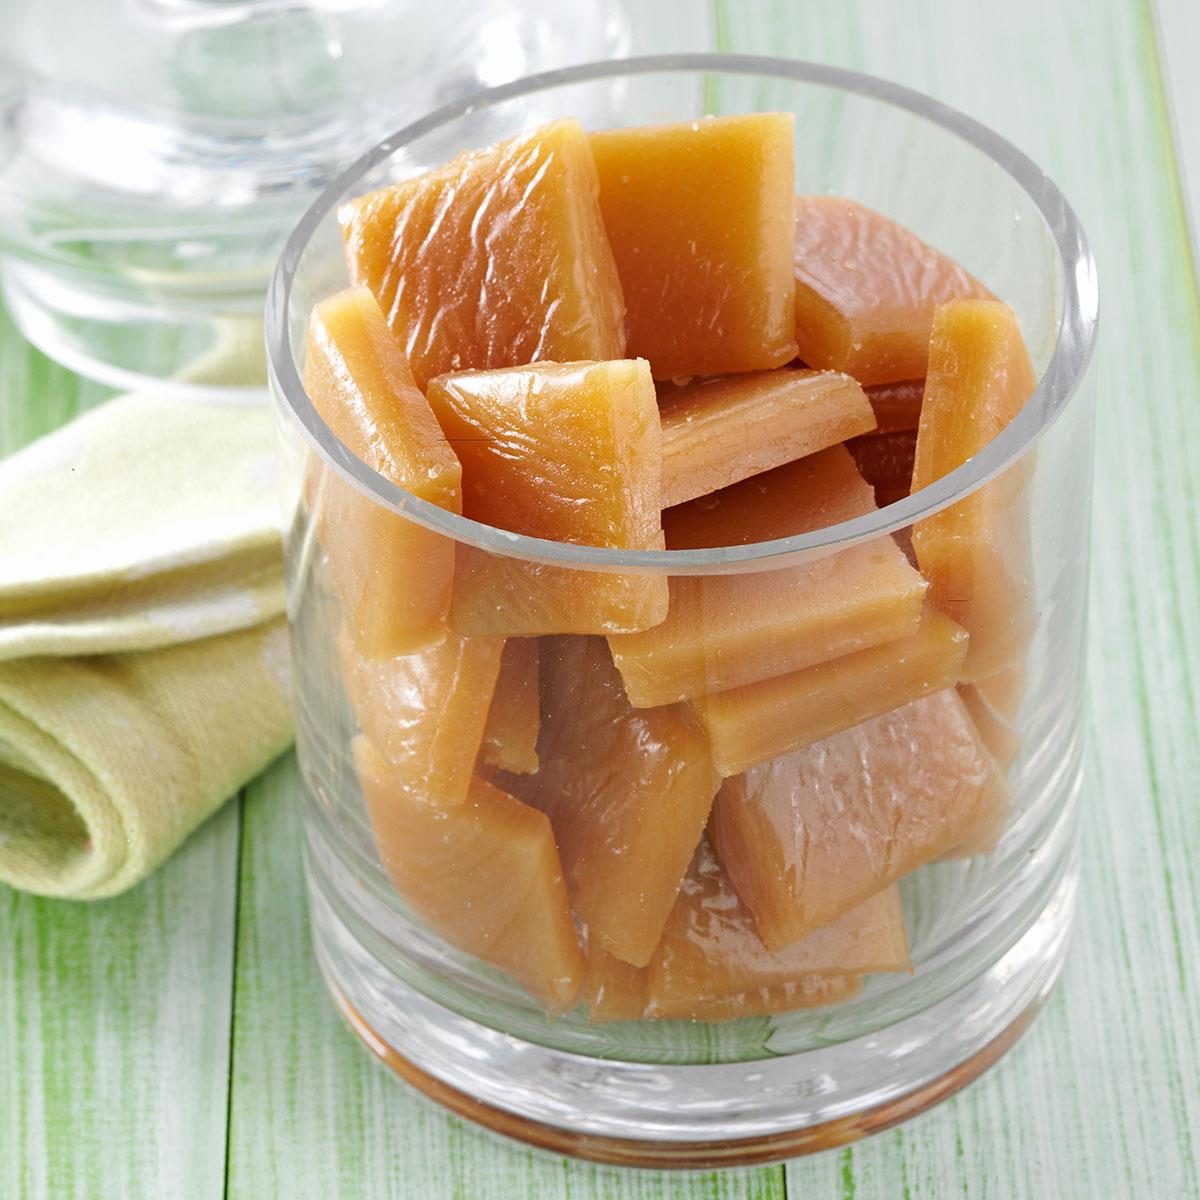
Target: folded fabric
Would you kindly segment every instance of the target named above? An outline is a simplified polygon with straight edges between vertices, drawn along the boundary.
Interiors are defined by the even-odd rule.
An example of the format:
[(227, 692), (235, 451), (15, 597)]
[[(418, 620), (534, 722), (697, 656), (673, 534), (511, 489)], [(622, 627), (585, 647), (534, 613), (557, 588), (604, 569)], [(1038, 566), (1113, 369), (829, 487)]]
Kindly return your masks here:
[[(145, 878), (198, 825), (287, 746), (292, 738), (279, 518), (270, 417), (266, 406), (191, 404), (146, 392), (115, 398), (0, 464), (0, 882), (48, 895), (90, 899), (115, 894)], [(219, 346), (185, 373), (194, 382), (253, 384), (263, 381), (261, 327), (230, 324)]]
[[(188, 403), (147, 392), (116, 397), (0, 463), (0, 660), (37, 654), (78, 654), (152, 648), (247, 627), (280, 614), (284, 606), (273, 434), (268, 406)], [(231, 323), (218, 346), (184, 373), (192, 383), (240, 383), (262, 379), (261, 325)]]
[(0, 663), (0, 881), (37, 893), (83, 899), (112, 895), (134, 885), (159, 865), (203, 820), (288, 746), (292, 738), (286, 623), (279, 619), (250, 629), (149, 652), (64, 659), (39, 658)]

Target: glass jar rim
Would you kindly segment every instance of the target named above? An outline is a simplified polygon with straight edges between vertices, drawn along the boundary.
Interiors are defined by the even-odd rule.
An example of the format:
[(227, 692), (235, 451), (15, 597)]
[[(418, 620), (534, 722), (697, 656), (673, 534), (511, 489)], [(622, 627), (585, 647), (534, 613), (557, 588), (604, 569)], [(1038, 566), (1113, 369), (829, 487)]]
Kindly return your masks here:
[[(267, 295), (265, 325), (269, 379), (312, 446), (343, 478), (372, 501), (445, 536), (500, 555), (589, 570), (685, 574), (728, 573), (771, 568), (903, 529), (965, 497), (1024, 456), (1068, 405), (1088, 367), (1096, 339), (1099, 299), (1096, 265), (1077, 216), (1057, 187), (1031, 159), (1000, 135), (966, 115), (913, 89), (849, 69), (779, 57), (718, 53), (682, 53), (611, 60), (546, 71), (453, 101), (399, 130), (356, 159), (324, 189), (292, 230), (273, 272)], [(978, 454), (936, 482), (895, 503), (850, 520), (786, 538), (747, 544), (690, 550), (629, 550), (579, 545), (521, 535), (456, 514), (416, 497), (373, 470), (334, 436), (307, 395), (292, 355), (288, 307), (295, 275), (315, 231), (358, 179), (402, 148), (446, 123), (521, 96), (553, 88), (636, 75), (689, 72), (766, 76), (843, 91), (904, 110), (955, 135), (992, 160), (1025, 192), (1039, 213), (1053, 241), (1062, 270), (1062, 306), (1053, 351), (1030, 400), (1008, 426)]]

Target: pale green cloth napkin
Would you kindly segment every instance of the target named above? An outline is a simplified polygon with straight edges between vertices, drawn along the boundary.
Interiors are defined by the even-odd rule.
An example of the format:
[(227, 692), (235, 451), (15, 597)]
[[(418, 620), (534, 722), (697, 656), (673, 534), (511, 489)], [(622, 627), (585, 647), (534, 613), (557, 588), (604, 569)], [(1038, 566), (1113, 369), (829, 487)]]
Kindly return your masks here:
[[(87, 898), (116, 894), (145, 877), (217, 806), (286, 747), (292, 736), (279, 522), (270, 416), (266, 406), (191, 404), (146, 392), (118, 397), (0, 463), (0, 881), (43, 894)], [(251, 384), (262, 381), (261, 328), (231, 325), (220, 346), (186, 373), (194, 382)]]

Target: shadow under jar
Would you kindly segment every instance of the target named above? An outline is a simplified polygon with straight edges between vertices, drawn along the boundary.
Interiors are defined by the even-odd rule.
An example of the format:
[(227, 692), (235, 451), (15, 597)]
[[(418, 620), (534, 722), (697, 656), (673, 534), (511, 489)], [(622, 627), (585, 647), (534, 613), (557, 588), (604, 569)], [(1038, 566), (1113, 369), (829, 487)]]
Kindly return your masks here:
[[(1095, 269), (1072, 211), (1044, 174), (1001, 138), (933, 100), (863, 75), (784, 60), (695, 55), (591, 65), (538, 76), (445, 108), (390, 138), (343, 173), (295, 229), (275, 275), (266, 315), (270, 369), (286, 469), (287, 561), (307, 872), (317, 958), (340, 1010), (374, 1053), (435, 1100), (498, 1131), (556, 1151), (628, 1164), (694, 1166), (769, 1160), (840, 1144), (925, 1109), (987, 1069), (1028, 1025), (1060, 974), (1074, 905), (1091, 460), (1091, 401), (1082, 386), (1098, 315)], [(840, 446), (750, 481), (742, 498), (797, 517), (784, 536), (757, 542), (738, 533), (738, 489), (665, 513), (668, 549), (621, 550), (525, 537), (461, 517), (388, 482), (335, 436), (304, 389), (309, 313), (349, 283), (337, 217), (338, 205), (557, 115), (608, 110), (630, 126), (763, 111), (793, 113), (796, 191), (849, 196), (899, 222), (958, 261), (1016, 313), (1032, 361), (1031, 396), (994, 441), (937, 481), (878, 510)], [(444, 572), (459, 626), (432, 648), (380, 654), (370, 589), (402, 588), (435, 587)], [(664, 608), (645, 631), (603, 637), (586, 616), (597, 595), (626, 612)], [(814, 486), (850, 499), (823, 522), (800, 511)], [(372, 551), (373, 528), (410, 550), (401, 562)]]

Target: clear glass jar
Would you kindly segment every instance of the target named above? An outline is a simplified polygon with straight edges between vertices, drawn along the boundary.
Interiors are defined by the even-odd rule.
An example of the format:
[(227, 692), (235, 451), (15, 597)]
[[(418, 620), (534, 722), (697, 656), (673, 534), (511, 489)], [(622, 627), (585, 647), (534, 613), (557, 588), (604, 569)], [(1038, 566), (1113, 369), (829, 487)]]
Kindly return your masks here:
[(619, 0), (528, 0), (519, 6), (490, 0), (301, 0), (131, 0), (112, 6), (76, 0), (40, 0), (7, 14), (0, 58), (0, 275), (6, 304), (26, 337), (74, 370), (121, 388), (152, 381), (185, 399), (263, 402), (262, 385), (212, 388), (175, 378), (179, 370), (235, 330), (258, 326), (271, 269), (294, 222), (347, 161), (398, 125), (446, 101), (547, 67), (624, 53), (629, 43), (628, 21)]
[[(1064, 199), (1040, 170), (1002, 138), (931, 99), (883, 81), (826, 66), (724, 55), (686, 55), (579, 67), (528, 79), (442, 109), (388, 139), (349, 168), (307, 213), (287, 244), (270, 291), (267, 315), (269, 362), (290, 487), (287, 556), (307, 865), (316, 953), (337, 1005), (370, 1048), (409, 1081), (449, 1107), (501, 1132), (556, 1150), (606, 1161), (681, 1166), (762, 1161), (843, 1143), (920, 1111), (963, 1086), (997, 1059), (1030, 1023), (1061, 971), (1074, 906), (1091, 467), (1092, 400), (1083, 383), (1098, 320), (1096, 273), (1082, 231)], [(343, 681), (342, 613), (315, 500), (321, 479), (379, 518), (412, 525), (511, 587), (559, 577), (570, 587), (607, 578), (634, 590), (734, 587), (779, 618), (794, 594), (778, 584), (860, 553), (891, 562), (919, 524), (957, 504), (998, 504), (1019, 517), (1020, 584), (991, 611), (1022, 633), (1018, 656), (989, 685), (992, 702), (1008, 710), (1008, 803), (1001, 827), (917, 870), (901, 882), (913, 971), (868, 976), (861, 991), (840, 1003), (735, 1019), (590, 1021), (583, 1005), (552, 1016), (509, 976), (449, 943), (413, 912), (388, 879), (394, 848), (376, 810), (374, 831), (350, 749), (359, 727)], [(796, 114), (797, 189), (850, 195), (901, 222), (955, 258), (1016, 310), (1040, 381), (1030, 401), (986, 448), (938, 482), (879, 511), (782, 540), (706, 549), (634, 552), (570, 545), (513, 535), (445, 512), (389, 484), (342, 445), (318, 416), (302, 385), (306, 324), (313, 305), (348, 283), (334, 211), (340, 202), (555, 115), (597, 111), (615, 104), (625, 125), (772, 109)], [(865, 690), (834, 679), (832, 692), (862, 716), (911, 700), (914, 684), (883, 673)], [(570, 692), (570, 647), (543, 642), (542, 725)], [(772, 725), (824, 720), (819, 687), (808, 705)], [(921, 687), (961, 694), (931, 666)], [(417, 801), (437, 802), (424, 778), (406, 780)], [(546, 691), (547, 655), (567, 686)], [(433, 858), (404, 868), (436, 873)]]

